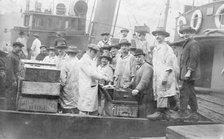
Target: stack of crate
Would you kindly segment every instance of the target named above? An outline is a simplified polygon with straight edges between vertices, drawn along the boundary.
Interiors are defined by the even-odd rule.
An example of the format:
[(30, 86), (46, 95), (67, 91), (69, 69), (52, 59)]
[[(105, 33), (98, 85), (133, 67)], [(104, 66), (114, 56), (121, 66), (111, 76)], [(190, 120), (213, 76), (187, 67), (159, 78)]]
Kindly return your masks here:
[(20, 111), (24, 111), (43, 112), (47, 112), (56, 113), (58, 109), (58, 100), (60, 93), (60, 82), (59, 84), (60, 76), (60, 70), (58, 70), (55, 66), (51, 66), (40, 63), (27, 64), (25, 63), (24, 65), (23, 78), (24, 79), (19, 82), (19, 87), (17, 103), (17, 109)]

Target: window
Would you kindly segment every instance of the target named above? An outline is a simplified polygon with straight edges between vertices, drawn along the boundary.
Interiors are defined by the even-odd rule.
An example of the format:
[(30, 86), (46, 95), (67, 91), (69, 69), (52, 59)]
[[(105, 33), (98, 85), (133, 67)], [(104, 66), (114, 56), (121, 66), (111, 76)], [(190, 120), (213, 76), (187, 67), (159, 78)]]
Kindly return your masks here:
[(31, 15), (25, 15), (24, 20), (24, 26), (29, 26), (30, 16)]
[(221, 24), (224, 24), (224, 10), (223, 8), (220, 12), (219, 19)]

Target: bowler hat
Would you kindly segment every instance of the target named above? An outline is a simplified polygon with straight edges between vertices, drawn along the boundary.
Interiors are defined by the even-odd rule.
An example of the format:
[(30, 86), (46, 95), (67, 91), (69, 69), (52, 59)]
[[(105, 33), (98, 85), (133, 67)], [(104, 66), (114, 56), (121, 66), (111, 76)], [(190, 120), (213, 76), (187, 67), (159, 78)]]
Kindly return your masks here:
[(95, 44), (89, 44), (88, 47), (90, 49), (97, 50), (95, 51), (100, 51), (100, 48)]
[(136, 47), (132, 46), (128, 49), (135, 51), (136, 49)]
[(112, 44), (108, 46), (111, 50), (113, 48), (120, 49), (120, 45), (118, 44)]
[(156, 34), (163, 35), (166, 37), (169, 37), (171, 35), (167, 32), (166, 32), (165, 28), (161, 27), (159, 27), (154, 31), (152, 33), (155, 37)]
[(123, 32), (127, 32), (128, 34), (129, 30), (126, 28), (124, 28), (120, 30), (121, 34)]
[(145, 54), (142, 49), (136, 49), (134, 56), (144, 55), (145, 57)]
[(101, 33), (101, 36), (109, 36), (111, 34), (107, 32), (103, 32), (105, 33)]
[(122, 39), (120, 43), (119, 42), (119, 46), (124, 45), (131, 46), (131, 43), (126, 39)]
[(24, 47), (24, 45), (22, 43), (18, 42), (14, 42), (13, 44), (14, 48), (15, 46)]
[(79, 53), (79, 51), (77, 47), (78, 46), (69, 46), (67, 50), (65, 51), (68, 53)]
[(109, 54), (104, 54), (99, 57), (100, 59), (105, 58), (109, 60), (107, 61), (111, 61), (111, 59), (112, 59)]
[(185, 32), (195, 33), (197, 31), (190, 26), (183, 26), (179, 31), (179, 33), (183, 34)]
[(55, 51), (55, 47), (51, 46), (48, 48), (46, 49), (49, 51)]
[(67, 47), (67, 45), (63, 44), (59, 44), (61, 45), (57, 45), (56, 48), (59, 49), (66, 49)]
[(40, 48), (44, 47), (47, 48), (47, 46), (45, 45), (41, 45)]

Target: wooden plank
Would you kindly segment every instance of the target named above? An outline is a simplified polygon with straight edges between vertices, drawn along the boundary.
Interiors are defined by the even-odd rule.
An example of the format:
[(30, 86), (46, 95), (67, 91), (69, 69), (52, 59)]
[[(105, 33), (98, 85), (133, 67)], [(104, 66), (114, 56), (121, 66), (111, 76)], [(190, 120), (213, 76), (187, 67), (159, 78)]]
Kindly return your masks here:
[(224, 100), (223, 99), (209, 95), (205, 95), (199, 94), (198, 93), (197, 98), (199, 98), (210, 102), (224, 106), (224, 102), (223, 104)]
[(56, 69), (57, 68), (43, 67), (38, 67), (30, 66), (26, 66), (25, 69), (24, 76), (24, 80), (26, 81), (43, 82), (49, 82), (56, 83), (60, 81), (60, 70)]
[(223, 115), (221, 115), (215, 112), (210, 110), (211, 109), (208, 109), (199, 103), (199, 109), (198, 110), (199, 114), (200, 114), (209, 119), (213, 121), (214, 122), (219, 122), (224, 123), (224, 119)]
[(196, 125), (178, 126), (173, 126), (167, 127), (167, 131), (166, 135), (167, 139), (201, 139), (219, 139), (223, 138), (224, 134), (224, 125), (220, 124), (215, 124), (211, 125)]
[(223, 106), (218, 105), (213, 103), (211, 103), (205, 100), (199, 98), (198, 100), (198, 104), (199, 103), (208, 109), (209, 109), (216, 112), (221, 114), (224, 115), (224, 111)]
[(22, 98), (22, 95), (19, 99), (17, 109), (21, 111), (26, 111), (43, 112), (48, 112), (55, 113), (57, 112), (57, 108), (58, 100), (54, 99), (40, 98), (25, 97), (23, 96)]
[(22, 85), (22, 89), (21, 93), (23, 94), (36, 95), (46, 95), (55, 96), (59, 96), (60, 92), (60, 83), (51, 83), (41, 82), (37, 82), (23, 81)]

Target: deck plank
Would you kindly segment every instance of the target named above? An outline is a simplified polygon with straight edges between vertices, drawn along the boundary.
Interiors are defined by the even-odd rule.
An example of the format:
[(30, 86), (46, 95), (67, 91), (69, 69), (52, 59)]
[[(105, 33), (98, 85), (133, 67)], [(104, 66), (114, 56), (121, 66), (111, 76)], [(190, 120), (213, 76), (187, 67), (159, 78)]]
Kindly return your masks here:
[(216, 96), (207, 95), (197, 94), (197, 98), (199, 98), (210, 102), (224, 106), (224, 100), (222, 98), (214, 97)]
[(223, 106), (218, 105), (207, 101), (199, 98), (198, 100), (198, 104), (199, 103), (208, 109), (210, 109), (210, 110), (221, 114), (224, 115), (224, 111)]

